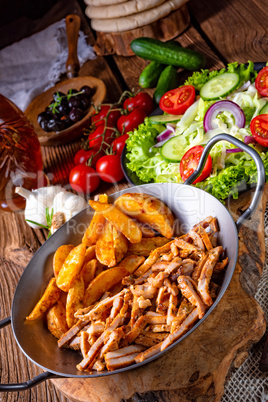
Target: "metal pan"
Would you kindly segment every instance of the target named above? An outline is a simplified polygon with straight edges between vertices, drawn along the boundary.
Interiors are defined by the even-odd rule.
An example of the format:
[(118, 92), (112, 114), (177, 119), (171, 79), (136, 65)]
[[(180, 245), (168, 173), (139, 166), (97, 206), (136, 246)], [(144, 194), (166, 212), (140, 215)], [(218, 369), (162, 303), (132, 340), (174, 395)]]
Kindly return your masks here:
[[(113, 202), (117, 197), (126, 192), (137, 192), (146, 193), (157, 197), (167, 204), (176, 216), (176, 236), (189, 231), (193, 225), (210, 215), (217, 217), (220, 228), (220, 243), (226, 250), (229, 260), (220, 291), (214, 303), (200, 321), (182, 337), (161, 353), (140, 363), (110, 372), (106, 371), (92, 374), (88, 372), (78, 372), (76, 366), (81, 360), (81, 355), (77, 352), (66, 349), (62, 350), (58, 348), (56, 338), (51, 335), (42, 319), (27, 323), (25, 319), (41, 296), (49, 280), (53, 276), (52, 267), (53, 254), (60, 245), (72, 243), (76, 245), (80, 243), (82, 236), (92, 217), (94, 211), (89, 207), (82, 211), (63, 226), (49, 239), (43, 245), (36, 253), (26, 268), (17, 286), (13, 300), (11, 317), (0, 322), (0, 328), (11, 323), (16, 340), (23, 353), (34, 363), (46, 371), (40, 375), (24, 383), (16, 384), (0, 384), (0, 391), (18, 391), (30, 388), (46, 379), (54, 377), (78, 377), (82, 378), (107, 376), (136, 368), (162, 356), (180, 343), (185, 337), (190, 335), (206, 318), (217, 305), (224, 294), (231, 280), (236, 264), (238, 252), (238, 232), (241, 226), (255, 210), (260, 200), (265, 182), (265, 172), (263, 164), (257, 152), (240, 141), (226, 134), (220, 134), (210, 140), (203, 152), (198, 168), (184, 185), (168, 183), (143, 185), (125, 189), (114, 194), (109, 197), (109, 202)], [(211, 195), (193, 186), (189, 186), (201, 172), (209, 151), (215, 143), (222, 140), (228, 141), (247, 152), (255, 161), (258, 173), (258, 179), (255, 192), (249, 208), (235, 222), (224, 205)]]

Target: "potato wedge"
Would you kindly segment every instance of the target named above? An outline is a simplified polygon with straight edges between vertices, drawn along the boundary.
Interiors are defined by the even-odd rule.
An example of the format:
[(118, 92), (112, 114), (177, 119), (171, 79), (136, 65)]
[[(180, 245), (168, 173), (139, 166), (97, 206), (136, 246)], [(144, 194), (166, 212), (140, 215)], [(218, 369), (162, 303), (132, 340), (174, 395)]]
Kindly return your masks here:
[(69, 254), (70, 252), (74, 247), (75, 246), (70, 244), (68, 245), (63, 245), (58, 248), (55, 253), (53, 259), (53, 268), (54, 276), (57, 278), (59, 272), (65, 260)]
[[(118, 267), (122, 267), (128, 271), (128, 275), (130, 275), (145, 261), (145, 257), (141, 256), (133, 255), (129, 255), (123, 259), (118, 265)], [(115, 285), (111, 288), (109, 290), (111, 296), (116, 294), (120, 292), (123, 289), (124, 285), (120, 282)]]
[(84, 281), (84, 282), (85, 287), (86, 289), (89, 284), (94, 278), (96, 274), (96, 270), (98, 265), (98, 263), (97, 259), (93, 258), (95, 259), (90, 260), (84, 264), (80, 273), (80, 274)]
[(101, 273), (90, 283), (85, 292), (84, 301), (84, 307), (86, 307), (93, 304), (100, 299), (102, 295), (122, 280), (125, 276), (129, 274), (128, 270), (122, 267), (117, 266), (106, 270)]
[(155, 237), (155, 231), (150, 227), (146, 224), (143, 223), (136, 220), (135, 221), (139, 226), (142, 232), (142, 237), (145, 238), (150, 238)]
[(96, 258), (95, 250), (96, 246), (94, 245), (92, 246), (87, 247), (85, 254), (84, 264), (85, 264), (89, 261)]
[(134, 221), (118, 208), (111, 204), (104, 204), (93, 200), (89, 200), (89, 203), (92, 208), (106, 219), (122, 233), (123, 233), (128, 240), (132, 243), (139, 243), (142, 237), (142, 233), (140, 228), (136, 222)]
[(129, 255), (123, 259), (117, 266), (125, 269), (128, 271), (128, 274), (132, 274), (145, 260), (146, 259), (142, 256), (134, 255)]
[(67, 293), (63, 291), (61, 291), (60, 299), (58, 300), (62, 300), (61, 301), (64, 305), (65, 307), (66, 305), (67, 297)]
[(134, 254), (147, 257), (148, 255), (149, 257), (150, 252), (154, 250), (155, 248), (160, 247), (169, 242), (170, 240), (164, 237), (158, 236), (159, 237), (147, 238), (143, 238), (140, 243), (136, 244), (130, 244), (128, 248), (128, 254)]
[[(97, 241), (103, 230), (103, 228), (105, 223), (105, 219), (101, 214), (95, 213), (94, 213), (93, 217), (89, 225), (89, 226), (85, 232), (82, 241), (82, 243), (86, 245), (86, 246), (90, 246), (96, 244)], [(108, 201), (108, 196), (105, 194), (100, 194), (99, 198), (99, 202), (102, 203), (107, 203)]]
[(66, 310), (64, 305), (60, 299), (49, 309), (49, 310), (47, 314), (47, 323), (48, 329), (51, 333), (53, 335), (58, 339), (67, 332), (69, 328), (68, 327), (66, 320)]
[(102, 272), (103, 272), (103, 271), (106, 267), (106, 266), (98, 261), (97, 262), (97, 266), (95, 274), (95, 278), (96, 277)]
[(108, 195), (106, 194), (100, 194), (99, 197), (99, 202), (104, 203), (108, 203)]
[(34, 320), (42, 316), (42, 314), (55, 304), (60, 297), (61, 293), (61, 291), (58, 287), (56, 283), (56, 278), (53, 277), (49, 282), (41, 298), (35, 306), (30, 315), (25, 318), (28, 320)]
[(125, 193), (115, 200), (115, 204), (121, 211), (130, 216), (143, 223), (147, 224), (169, 239), (173, 237), (174, 233), (174, 226), (175, 220), (173, 215), (170, 209), (161, 201), (155, 197), (147, 194), (133, 193)]
[(84, 262), (86, 250), (86, 246), (83, 244), (81, 244), (72, 249), (65, 261), (58, 275), (57, 280), (57, 285), (62, 291), (68, 292), (71, 286), (71, 283), (82, 268)]
[(89, 226), (86, 230), (82, 239), (82, 243), (86, 245), (86, 246), (90, 246), (96, 244), (97, 241), (103, 230), (103, 229), (105, 222), (105, 218), (100, 214), (94, 214)]
[(120, 262), (127, 252), (128, 248), (128, 241), (126, 237), (114, 226), (113, 227), (113, 245), (115, 256), (116, 264), (118, 264)]
[(106, 223), (103, 232), (97, 241), (96, 246), (96, 257), (99, 262), (109, 267), (114, 267), (123, 258), (127, 251), (128, 247), (128, 241), (126, 237), (113, 226), (110, 222), (106, 221)]
[(83, 278), (79, 275), (73, 281), (67, 295), (66, 310), (66, 321), (69, 328), (71, 328), (77, 321), (77, 320), (74, 316), (75, 312), (79, 309), (83, 307), (83, 302), (85, 290), (85, 287)]
[(104, 228), (104, 229), (101, 235), (98, 239), (96, 245), (96, 257), (99, 262), (110, 267), (112, 267), (116, 265), (115, 253), (114, 251), (113, 242), (113, 226), (109, 223), (111, 222), (106, 221)]

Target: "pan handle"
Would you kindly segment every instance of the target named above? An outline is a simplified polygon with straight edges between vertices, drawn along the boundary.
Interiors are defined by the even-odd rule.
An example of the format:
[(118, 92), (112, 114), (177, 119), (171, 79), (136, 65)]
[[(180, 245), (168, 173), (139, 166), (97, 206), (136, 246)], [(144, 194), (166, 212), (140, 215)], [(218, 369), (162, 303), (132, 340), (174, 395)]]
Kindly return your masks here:
[(262, 161), (259, 155), (255, 150), (231, 135), (222, 133), (217, 135), (211, 139), (209, 141), (206, 145), (202, 154), (197, 168), (194, 172), (185, 182), (185, 184), (192, 184), (196, 178), (200, 175), (203, 169), (208, 155), (211, 149), (217, 142), (222, 141), (226, 141), (231, 143), (242, 150), (250, 155), (254, 161), (256, 165), (258, 174), (256, 188), (251, 202), (249, 206), (240, 217), (236, 221), (237, 230), (239, 231), (244, 222), (251, 216), (256, 209), (260, 201), (263, 191), (265, 183), (265, 169)]
[[(50, 372), (46, 371), (35, 377), (25, 382), (21, 383), (4, 384), (0, 384), (0, 392), (12, 392), (26, 390), (31, 388), (50, 378), (61, 378), (61, 376), (59, 376)], [(10, 324), (11, 322), (11, 317), (8, 317), (0, 321), (0, 329)]]
[(11, 317), (8, 317), (0, 321), (0, 329), (10, 324), (11, 324)]
[(25, 382), (19, 383), (4, 384), (0, 384), (0, 392), (16, 392), (20, 391), (27, 390), (49, 379), (54, 378), (61, 378), (61, 377), (55, 374), (46, 371), (35, 377)]

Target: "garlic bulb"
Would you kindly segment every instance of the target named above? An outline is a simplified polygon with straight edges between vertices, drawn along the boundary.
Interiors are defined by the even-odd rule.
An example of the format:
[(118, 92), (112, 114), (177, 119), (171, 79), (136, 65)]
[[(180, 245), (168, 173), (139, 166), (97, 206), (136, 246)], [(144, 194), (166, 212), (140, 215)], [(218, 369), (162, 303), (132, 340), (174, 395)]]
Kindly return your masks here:
[[(81, 196), (68, 192), (59, 192), (55, 197), (53, 201), (53, 214), (59, 217), (59, 214), (61, 214), (61, 220), (63, 219), (62, 214), (64, 215), (65, 221), (65, 222), (83, 209), (88, 205), (84, 198)], [(52, 224), (51, 231), (53, 234), (59, 226), (57, 225)]]
[[(30, 226), (35, 229), (39, 229), (40, 225), (49, 226), (51, 225), (51, 233), (53, 233), (64, 223), (87, 206), (87, 203), (83, 197), (67, 191), (62, 186), (52, 186), (48, 187), (44, 187), (30, 191), (21, 187), (16, 187), (15, 192), (26, 198), (25, 219), (38, 223), (37, 224), (27, 221)], [(48, 222), (45, 215), (48, 207), (50, 216), (53, 212), (52, 224)]]
[[(25, 219), (30, 220), (43, 225), (47, 226), (46, 215), (46, 209), (47, 207), (51, 208), (55, 197), (58, 193), (67, 191), (60, 186), (51, 186), (49, 187), (44, 187), (34, 190), (30, 191), (24, 188), (20, 187), (16, 187), (15, 192), (17, 193), (26, 199), (25, 215)], [(33, 228), (36, 229), (40, 228), (40, 226), (30, 222), (26, 222)]]

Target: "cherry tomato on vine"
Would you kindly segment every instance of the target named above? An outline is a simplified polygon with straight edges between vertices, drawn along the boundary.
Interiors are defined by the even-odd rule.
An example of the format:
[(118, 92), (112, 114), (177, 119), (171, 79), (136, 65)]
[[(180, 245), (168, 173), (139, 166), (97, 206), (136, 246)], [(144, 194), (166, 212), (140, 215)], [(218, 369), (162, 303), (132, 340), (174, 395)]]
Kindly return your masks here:
[(130, 137), (129, 136), (128, 134), (124, 134), (114, 140), (112, 144), (112, 148), (113, 152), (120, 156), (121, 155), (125, 145), (126, 140)]
[(96, 165), (96, 170), (102, 180), (106, 182), (111, 183), (117, 182), (124, 178), (124, 174), (121, 165), (121, 159), (119, 155), (105, 155), (99, 159)]
[(138, 94), (132, 97), (126, 99), (123, 104), (123, 108), (129, 112), (133, 111), (134, 109), (139, 108), (143, 109), (147, 115), (148, 116), (151, 114), (155, 107), (153, 101), (151, 97), (148, 93), (144, 92), (139, 92)]
[[(180, 165), (180, 173), (183, 181), (184, 181), (195, 171), (197, 167), (202, 153), (204, 149), (202, 146), (194, 146), (185, 153), (181, 160)], [(212, 169), (212, 159), (210, 155), (209, 154), (202, 172), (199, 176), (193, 183), (194, 184), (195, 184), (202, 181), (207, 178), (210, 174)]]
[(147, 115), (144, 110), (137, 108), (127, 115), (121, 115), (117, 122), (117, 127), (120, 133), (124, 133), (125, 134), (131, 131), (132, 131), (139, 126), (139, 124), (143, 123), (145, 118)]
[(95, 166), (98, 159), (104, 154), (103, 152), (99, 152), (96, 148), (87, 150), (81, 149), (76, 153), (74, 157), (74, 161), (75, 165), (84, 164), (86, 164), (91, 160), (90, 166), (94, 167)]
[(266, 147), (268, 147), (268, 114), (261, 114), (252, 119), (250, 125), (250, 129), (253, 136), (258, 143)]
[(91, 118), (91, 124), (93, 124), (97, 127), (104, 124), (104, 119), (107, 115), (109, 111), (109, 114), (107, 120), (107, 126), (110, 127), (116, 127), (117, 120), (118, 120), (121, 115), (120, 110), (118, 110), (112, 109), (110, 105), (102, 105), (99, 112), (94, 114)]
[(165, 93), (161, 98), (159, 103), (159, 107), (164, 111), (171, 114), (183, 114), (188, 108), (190, 106), (194, 103), (195, 99), (195, 88), (191, 85), (186, 85), (181, 87), (171, 90)]
[(99, 175), (97, 174), (96, 170), (89, 166), (85, 165), (76, 165), (71, 171), (69, 175), (69, 182), (73, 190), (78, 191), (76, 192), (80, 193), (88, 194), (96, 190), (99, 185), (100, 181)]
[[(104, 150), (105, 149), (111, 144), (115, 137), (115, 131), (111, 129), (105, 128), (104, 124), (101, 124), (103, 125), (98, 126), (93, 132), (88, 135), (89, 148), (95, 148), (99, 149), (101, 146)], [(104, 135), (104, 131), (105, 129), (105, 133)]]
[(263, 96), (268, 96), (268, 65), (261, 70), (260, 71), (257, 76), (255, 82), (255, 86), (258, 92)]

